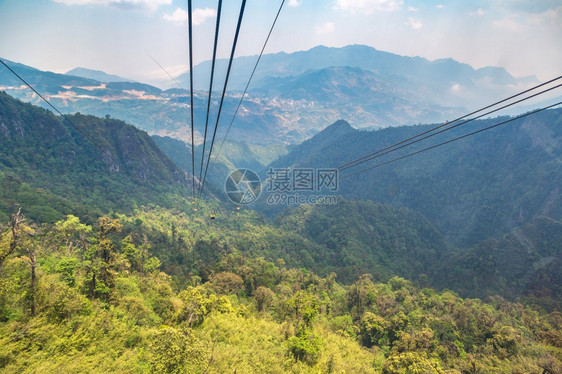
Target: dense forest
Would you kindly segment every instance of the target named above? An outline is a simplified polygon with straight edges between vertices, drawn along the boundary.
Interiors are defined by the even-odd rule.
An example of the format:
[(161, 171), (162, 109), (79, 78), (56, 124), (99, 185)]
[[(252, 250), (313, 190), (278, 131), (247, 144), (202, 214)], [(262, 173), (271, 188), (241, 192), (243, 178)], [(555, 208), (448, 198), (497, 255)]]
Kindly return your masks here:
[[(69, 216), (53, 225), (34, 225), (20, 212), (14, 213), (0, 240), (0, 346), (0, 366), (4, 372), (159, 372), (163, 373), (280, 372), (487, 373), (559, 373), (562, 369), (560, 362), (562, 320), (558, 312), (546, 314), (496, 296), (483, 302), (478, 299), (462, 299), (451, 291), (440, 291), (394, 276), (386, 282), (376, 282), (367, 273), (348, 286), (339, 283), (334, 272), (323, 278), (308, 270), (287, 267), (281, 258), (274, 262), (248, 255), (219, 236), (178, 229), (178, 212), (157, 209), (141, 211), (129, 216), (101, 217), (94, 226), (82, 223), (76, 216)], [(171, 276), (164, 270), (173, 270), (173, 265), (163, 266), (156, 253), (174, 255), (177, 244), (191, 261), (177, 265), (190, 272), (181, 276)], [(269, 242), (255, 238), (257, 246), (266, 246)]]
[[(336, 205), (308, 205), (282, 211), (275, 217), (268, 217), (256, 210), (236, 207), (224, 201), (219, 188), (212, 185), (193, 211), (190, 180), (169, 158), (181, 160), (178, 141), (150, 136), (119, 120), (74, 114), (63, 120), (48, 112), (0, 93), (0, 372), (53, 372), (260, 373), (265, 372), (390, 373), (562, 373), (561, 262), (562, 224), (556, 214), (560, 206), (551, 200), (551, 210), (532, 210), (516, 228), (496, 227), (474, 234), (472, 241), (454, 240), (434, 216), (405, 203), (405, 186), (395, 190), (396, 199), (369, 199), (346, 192)], [(244, 144), (229, 144), (226, 158), (264, 166), (285, 148), (270, 149)], [(557, 171), (549, 168), (559, 146), (551, 140), (538, 141), (535, 171), (542, 183)], [(556, 179), (525, 198), (534, 204), (542, 200)], [(309, 143), (308, 151), (331, 145), (323, 132)], [(295, 147), (278, 165), (306, 152), (307, 148)], [(366, 135), (345, 126), (341, 131), (349, 137)], [(402, 169), (404, 186), (413, 183)], [(217, 162), (217, 168), (229, 169), (222, 159)], [(519, 174), (514, 170), (512, 166), (512, 182)], [(359, 183), (344, 188), (360, 188)]]

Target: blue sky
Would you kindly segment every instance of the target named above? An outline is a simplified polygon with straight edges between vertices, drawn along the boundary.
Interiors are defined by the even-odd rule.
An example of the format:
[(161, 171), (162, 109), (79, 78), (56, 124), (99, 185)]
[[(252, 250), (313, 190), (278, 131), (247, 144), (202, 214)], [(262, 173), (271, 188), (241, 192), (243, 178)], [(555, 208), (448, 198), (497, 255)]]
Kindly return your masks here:
[[(287, 0), (266, 52), (306, 50), (317, 45), (336, 46), (363, 44), (402, 55), (426, 57), (431, 60), (450, 57), (478, 68), (491, 65), (504, 67), (515, 76), (537, 75), (543, 81), (562, 74), (562, 0)], [(45, 70), (64, 72), (78, 66), (95, 69), (149, 83), (167, 85), (165, 74), (145, 52), (151, 53), (174, 76), (187, 70), (186, 0), (0, 0), (0, 56)], [(258, 53), (281, 0), (247, 0), (247, 9), (240, 37), (238, 55), (254, 55)], [(217, 1), (194, 0), (194, 60), (200, 62), (210, 58)], [(241, 0), (224, 0), (220, 48), (220, 56), (227, 57)]]

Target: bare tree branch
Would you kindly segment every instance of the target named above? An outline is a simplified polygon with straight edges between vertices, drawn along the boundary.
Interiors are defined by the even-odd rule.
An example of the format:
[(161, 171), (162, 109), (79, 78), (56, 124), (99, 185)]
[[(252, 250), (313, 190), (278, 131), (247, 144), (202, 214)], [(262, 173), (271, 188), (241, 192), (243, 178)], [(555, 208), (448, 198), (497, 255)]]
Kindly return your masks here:
[(20, 234), (20, 224), (27, 220), (21, 212), (21, 206), (19, 206), (17, 212), (11, 215), (9, 226), (10, 231), (12, 234), (12, 238), (9, 245), (8, 249), (4, 252), (0, 252), (0, 273), (1, 273), (3, 265), (7, 257), (11, 255), (15, 250), (19, 244)]

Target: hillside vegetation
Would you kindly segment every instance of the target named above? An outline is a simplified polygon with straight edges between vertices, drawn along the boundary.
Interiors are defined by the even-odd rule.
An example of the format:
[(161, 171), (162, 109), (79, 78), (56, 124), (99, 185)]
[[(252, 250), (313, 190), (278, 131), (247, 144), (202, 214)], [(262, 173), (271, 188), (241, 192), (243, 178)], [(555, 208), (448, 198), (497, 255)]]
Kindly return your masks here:
[(0, 93), (0, 183), (4, 188), (0, 189), (1, 216), (6, 221), (6, 215), (16, 203), (25, 205), (30, 218), (38, 221), (51, 223), (72, 212), (86, 214), (83, 209), (101, 212), (116, 209), (124, 211), (132, 208), (135, 204), (153, 202), (170, 206), (172, 196), (180, 196), (188, 187), (184, 174), (155, 144), (147, 134), (121, 121), (78, 114), (67, 116), (68, 121), (56, 117), (48, 111), (16, 100), (4, 93)]
[[(16, 236), (4, 228), (0, 245), (2, 255), (16, 242), (15, 251), (4, 260), (0, 275), (0, 366), (4, 372), (95, 372), (218, 373), (235, 370), (239, 372), (332, 372), (435, 373), (488, 372), (555, 373), (561, 370), (561, 321), (559, 313), (542, 314), (495, 296), (486, 303), (476, 299), (461, 299), (452, 292), (421, 288), (396, 276), (385, 283), (373, 282), (367, 274), (348, 287), (338, 284), (335, 274), (322, 278), (309, 271), (287, 268), (281, 259), (274, 264), (261, 258), (249, 258), (238, 248), (228, 245), (220, 238), (166, 229), (167, 217), (177, 217), (175, 213), (156, 210), (118, 218), (101, 217), (95, 226), (84, 225), (72, 215), (53, 225), (37, 227), (16, 213)], [(159, 270), (160, 260), (152, 254), (165, 251), (181, 238), (181, 250), (194, 254), (201, 246), (206, 248), (205, 274), (197, 272), (200, 266), (183, 265), (194, 272), (181, 280)], [(165, 240), (150, 240), (156, 235)], [(258, 239), (256, 245), (268, 245)]]
[[(505, 231), (498, 225), (494, 230), (504, 233), (461, 248), (450, 244), (430, 215), (392, 203), (340, 199), (337, 205), (315, 205), (290, 208), (272, 220), (253, 210), (236, 207), (217, 198), (222, 191), (212, 186), (194, 208), (190, 200), (191, 186), (185, 176), (147, 134), (118, 120), (75, 114), (64, 122), (44, 110), (0, 94), (0, 371), (9, 373), (58, 372), (255, 373), (270, 372), (325, 373), (558, 373), (562, 371), (560, 248), (562, 224), (554, 215), (559, 207), (553, 199), (547, 216), (534, 209), (518, 229)], [(240, 162), (267, 162), (279, 150), (234, 143), (225, 151)], [(551, 187), (547, 166), (555, 166), (555, 162), (537, 151), (535, 180), (545, 184), (530, 201), (538, 202)], [(332, 147), (333, 133), (323, 132), (308, 145)], [(171, 157), (180, 160), (185, 148), (173, 156), (179, 142), (163, 138)], [(558, 146), (550, 142), (537, 144), (553, 158)], [(313, 154), (298, 146), (284, 160)], [(357, 135), (355, 129), (343, 127), (349, 139)]]
[[(339, 193), (349, 199), (365, 199), (409, 208), (423, 214), (455, 245), (470, 246), (492, 237), (499, 237), (539, 216), (546, 216), (556, 220), (562, 219), (562, 165), (559, 160), (562, 155), (562, 109), (552, 109), (510, 123), (504, 126), (417, 155), (349, 178), (342, 178), (347, 174), (388, 161), (469, 132), (499, 123), (508, 117), (502, 117), (475, 121), (456, 129), (341, 172)], [(303, 167), (334, 168), (430, 129), (434, 125), (425, 125), (391, 128), (375, 131), (357, 131), (344, 121), (338, 121), (311, 139), (301, 144), (270, 165), (274, 168)]]

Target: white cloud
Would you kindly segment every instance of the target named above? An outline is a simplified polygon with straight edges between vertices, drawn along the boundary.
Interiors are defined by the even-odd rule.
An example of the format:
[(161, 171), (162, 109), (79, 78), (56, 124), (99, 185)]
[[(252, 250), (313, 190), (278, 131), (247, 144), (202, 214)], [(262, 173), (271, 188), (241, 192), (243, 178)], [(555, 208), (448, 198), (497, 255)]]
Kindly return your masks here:
[(505, 18), (500, 20), (496, 20), (492, 23), (495, 28), (502, 29), (512, 32), (518, 31), (521, 27), (521, 24), (520, 24), (515, 20), (511, 18)]
[(419, 8), (417, 8), (413, 6), (408, 6), (408, 11), (412, 12), (416, 12), (419, 11)]
[(187, 11), (183, 9), (179, 8), (177, 8), (174, 12), (173, 14), (164, 14), (163, 17), (166, 20), (180, 22), (187, 21)]
[(325, 34), (333, 32), (335, 29), (335, 24), (332, 22), (327, 22), (323, 24), (323, 25), (315, 27), (315, 30), (316, 34)]
[(192, 19), (193, 23), (195, 26), (203, 24), (207, 19), (211, 18), (216, 17), (216, 10), (211, 8), (198, 8), (193, 11)]
[(299, 7), (302, 3), (302, 1), (296, 0), (291, 0), (288, 2), (288, 6), (291, 7)]
[(357, 13), (364, 14), (370, 14), (376, 11), (393, 11), (401, 9), (403, 2), (402, 0), (336, 0), (335, 9), (349, 12), (353, 14)]
[(423, 24), (419, 21), (416, 20), (412, 17), (408, 17), (408, 20), (404, 23), (414, 29), (418, 30), (422, 28), (423, 26)]
[(443, 9), (445, 6), (443, 4), (439, 4), (435, 7), (438, 9)]
[[(216, 17), (216, 10), (209, 8), (202, 9), (198, 8), (193, 11), (192, 20), (194, 27), (203, 24), (208, 18)], [(177, 8), (173, 14), (164, 14), (163, 18), (168, 21), (183, 22), (187, 22), (187, 11), (181, 8)]]
[(450, 87), (451, 92), (455, 93), (459, 93), (461, 91), (462, 87), (462, 86), (457, 83), (454, 83), (451, 87), (451, 89)]
[(527, 0), (495, 0), (492, 2), (495, 2), (505, 9), (511, 12), (517, 12), (522, 11), (528, 13), (542, 13), (560, 7), (560, 0), (535, 0), (531, 1)]
[(562, 19), (562, 7), (548, 10), (542, 13), (515, 13), (501, 19), (498, 19), (492, 22), (493, 28), (504, 30), (510, 32), (528, 33), (528, 35), (538, 35), (542, 34), (549, 35), (560, 35), (562, 32), (562, 24), (559, 19)]
[(482, 16), (487, 13), (486, 12), (484, 9), (480, 8), (479, 8), (474, 11), (475, 12), (470, 12), (469, 15), (474, 16)]
[(121, 9), (128, 10), (143, 10), (156, 11), (160, 6), (165, 5), (170, 5), (172, 2), (172, 0), (53, 0), (54, 2), (63, 4), (68, 5), (100, 5), (113, 6)]
[(492, 22), (493, 27), (497, 29), (502, 29), (511, 32), (515, 32), (528, 33), (536, 36), (542, 33), (546, 35), (559, 35), (562, 31), (562, 22), (559, 21), (562, 19), (562, 6), (547, 10), (541, 13), (529, 13), (525, 12), (513, 13), (505, 17)]
[(562, 24), (560, 21), (562, 18), (562, 6), (547, 10), (541, 13), (531, 15), (525, 18), (537, 24), (553, 24), (558, 26), (559, 28)]

